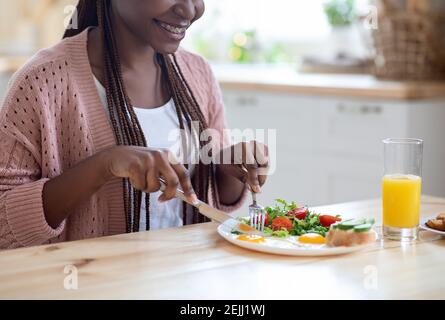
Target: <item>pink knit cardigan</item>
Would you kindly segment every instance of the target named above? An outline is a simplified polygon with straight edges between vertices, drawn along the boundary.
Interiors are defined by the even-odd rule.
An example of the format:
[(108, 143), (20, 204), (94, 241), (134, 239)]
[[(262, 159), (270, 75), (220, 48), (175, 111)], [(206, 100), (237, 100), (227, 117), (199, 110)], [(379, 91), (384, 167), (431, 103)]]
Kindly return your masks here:
[[(14, 76), (0, 112), (0, 249), (13, 248), (117, 234), (125, 232), (125, 219), (121, 178), (114, 178), (107, 183), (87, 201), (79, 205), (57, 229), (51, 228), (46, 221), (42, 201), (42, 190), (45, 183), (50, 179), (59, 175), (82, 160), (104, 149), (117, 144), (104, 107), (100, 101), (89, 62), (87, 50), (88, 29), (77, 36), (65, 39), (55, 46), (39, 52), (22, 68)], [(223, 105), (219, 88), (208, 64), (200, 57), (180, 49), (177, 54), (179, 63), (185, 76), (191, 87), (210, 127), (222, 132), (225, 126)], [(241, 203), (226, 208), (213, 199), (213, 204), (227, 211), (237, 208)]]

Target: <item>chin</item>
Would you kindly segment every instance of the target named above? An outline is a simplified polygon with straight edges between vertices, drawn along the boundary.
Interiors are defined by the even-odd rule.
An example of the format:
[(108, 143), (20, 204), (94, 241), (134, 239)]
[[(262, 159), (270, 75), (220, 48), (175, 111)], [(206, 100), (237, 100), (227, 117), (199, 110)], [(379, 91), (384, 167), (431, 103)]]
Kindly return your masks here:
[(179, 48), (180, 44), (181, 43), (176, 43), (178, 44), (173, 44), (165, 45), (165, 44), (161, 46), (155, 47), (156, 52), (163, 54), (172, 54), (176, 53)]

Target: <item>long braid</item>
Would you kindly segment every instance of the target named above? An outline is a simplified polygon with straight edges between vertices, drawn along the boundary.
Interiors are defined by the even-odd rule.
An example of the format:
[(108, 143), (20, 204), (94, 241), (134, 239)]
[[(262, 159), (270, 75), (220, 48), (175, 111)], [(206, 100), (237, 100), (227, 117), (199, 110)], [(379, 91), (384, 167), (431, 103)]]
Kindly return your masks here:
[[(186, 81), (181, 72), (176, 60), (176, 57), (174, 57), (175, 68), (178, 70), (179, 77), (175, 78), (176, 79), (177, 88), (182, 94), (185, 99), (190, 100), (184, 105), (189, 106), (193, 106), (187, 110), (192, 116), (193, 120), (198, 122), (202, 128), (199, 129), (203, 130), (207, 129), (206, 122), (202, 113), (199, 108), (196, 108), (197, 104)], [(195, 177), (195, 182), (198, 191), (203, 190), (207, 190), (208, 186), (207, 185), (209, 173), (205, 170), (209, 170), (208, 166), (200, 165), (198, 168), (198, 172)], [(194, 219), (194, 223), (202, 222), (202, 216), (195, 212)], [(200, 148), (202, 148), (204, 141), (200, 141)], [(199, 178), (201, 177), (206, 177), (203, 179)], [(182, 81), (178, 80), (182, 78)], [(207, 200), (207, 197), (204, 198)]]
[[(175, 55), (172, 55), (172, 60), (167, 56), (164, 58), (169, 68), (169, 78), (174, 91), (179, 98), (177, 104), (181, 105), (185, 109), (182, 111), (190, 116), (190, 122), (188, 122), (189, 128), (192, 128), (191, 120), (192, 121), (198, 122), (200, 127), (198, 131), (202, 131), (208, 129), (208, 126), (200, 108), (181, 70)], [(212, 177), (213, 169), (211, 165), (205, 165), (200, 161), (197, 172), (194, 177), (194, 183), (195, 191), (202, 196), (203, 201), (207, 201), (207, 191), (209, 187), (209, 181)], [(193, 219), (194, 223), (202, 222), (207, 220), (195, 210), (195, 213)], [(203, 148), (205, 141), (199, 140), (199, 148), (198, 152)]]
[[(127, 93), (123, 79), (121, 65), (112, 27), (110, 0), (80, 0), (77, 6), (78, 24), (78, 29), (67, 29), (63, 37), (70, 37), (78, 34), (91, 26), (99, 26), (104, 47), (104, 79), (110, 119), (117, 144), (122, 145), (147, 146), (148, 144), (136, 115), (130, 98)], [(199, 125), (198, 135), (200, 130), (204, 130), (208, 128), (205, 118), (181, 70), (175, 55), (163, 55), (157, 54), (157, 59), (166, 78), (168, 88), (175, 104), (177, 115), (182, 133), (186, 126), (192, 132), (192, 123), (196, 121)], [(134, 232), (139, 230), (139, 222), (142, 193), (134, 188), (127, 179), (123, 179), (122, 183), (127, 232)], [(212, 165), (205, 165), (200, 161), (193, 177), (192, 183), (198, 198), (204, 201), (208, 201), (208, 191), (215, 189), (209, 187), (214, 181)], [(149, 193), (145, 195), (146, 214), (146, 229), (150, 230), (149, 201)], [(194, 209), (193, 223), (208, 221)], [(199, 151), (205, 143), (199, 140), (199, 147), (195, 149), (199, 160)], [(185, 139), (181, 136), (183, 150), (189, 150)], [(187, 224), (185, 204), (183, 210), (183, 223)], [(193, 143), (193, 136), (191, 136), (191, 143)]]
[[(97, 9), (99, 18), (99, 24), (102, 28), (103, 32), (104, 41), (108, 46), (104, 52), (107, 63), (105, 71), (106, 73), (105, 79), (113, 79), (108, 84), (106, 80), (106, 91), (114, 97), (111, 99), (118, 103), (112, 108), (118, 111), (119, 122), (119, 126), (124, 131), (120, 133), (123, 137), (121, 144), (143, 146), (148, 146), (139, 122), (134, 112), (131, 101), (127, 95), (123, 81), (120, 60), (112, 29), (111, 18), (111, 7), (108, 0), (99, 0)], [(126, 214), (127, 220), (127, 231), (139, 231), (139, 226), (141, 192), (136, 190), (129, 182), (126, 178), (124, 194), (128, 197)], [(149, 195), (146, 195), (147, 216), (148, 216), (149, 200)], [(149, 221), (149, 216), (146, 220)]]

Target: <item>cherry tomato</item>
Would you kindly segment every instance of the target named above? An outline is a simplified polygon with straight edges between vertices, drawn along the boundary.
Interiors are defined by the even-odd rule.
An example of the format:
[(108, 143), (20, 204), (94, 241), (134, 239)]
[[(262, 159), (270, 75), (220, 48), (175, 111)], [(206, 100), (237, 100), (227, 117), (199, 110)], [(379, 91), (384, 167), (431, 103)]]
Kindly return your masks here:
[(277, 230), (285, 229), (289, 231), (291, 231), (293, 226), (292, 223), (292, 221), (290, 219), (283, 216), (282, 216), (275, 218), (272, 222), (272, 227), (271, 225), (272, 230), (276, 231)]
[(331, 225), (336, 222), (341, 221), (341, 219), (342, 218), (329, 215), (320, 215), (319, 218), (320, 223), (325, 227), (329, 227)]
[(298, 207), (291, 210), (286, 213), (287, 216), (292, 216), (296, 218), (301, 220), (305, 218), (308, 212), (308, 208), (306, 207)]
[(269, 222), (270, 219), (268, 214), (265, 215), (265, 220), (264, 225), (267, 226), (268, 226), (268, 225), (270, 221)]

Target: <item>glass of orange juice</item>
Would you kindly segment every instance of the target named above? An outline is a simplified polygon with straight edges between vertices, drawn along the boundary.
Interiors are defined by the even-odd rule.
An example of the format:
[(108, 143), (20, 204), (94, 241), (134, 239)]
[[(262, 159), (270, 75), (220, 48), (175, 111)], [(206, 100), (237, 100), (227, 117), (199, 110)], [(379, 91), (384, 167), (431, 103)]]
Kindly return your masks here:
[(403, 241), (411, 241), (417, 239), (419, 222), (421, 188), (422, 180), (421, 176), (423, 147), (423, 141), (419, 139), (384, 139), (384, 174), (382, 182), (383, 222), (383, 234), (385, 238)]

